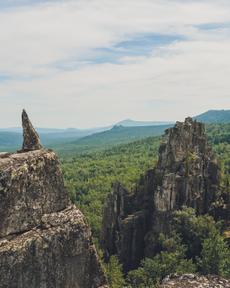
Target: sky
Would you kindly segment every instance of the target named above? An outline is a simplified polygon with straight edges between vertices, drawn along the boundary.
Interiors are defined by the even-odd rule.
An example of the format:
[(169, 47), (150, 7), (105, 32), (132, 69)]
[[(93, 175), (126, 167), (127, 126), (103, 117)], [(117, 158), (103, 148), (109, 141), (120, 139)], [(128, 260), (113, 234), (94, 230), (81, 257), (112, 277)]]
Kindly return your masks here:
[(169, 121), (182, 120), (188, 116), (193, 116), (211, 109), (230, 109), (230, 0), (224, 0), (64, 0), (0, 0), (0, 127), (14, 127), (20, 125), (20, 115), (22, 108), (26, 109), (35, 126), (63, 128), (68, 127), (84, 128), (109, 125), (124, 119)]

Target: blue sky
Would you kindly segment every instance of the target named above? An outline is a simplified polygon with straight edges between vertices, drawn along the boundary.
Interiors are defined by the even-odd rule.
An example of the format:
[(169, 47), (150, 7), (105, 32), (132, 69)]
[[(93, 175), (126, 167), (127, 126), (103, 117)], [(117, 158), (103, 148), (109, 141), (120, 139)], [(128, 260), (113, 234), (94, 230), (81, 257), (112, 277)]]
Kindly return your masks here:
[(229, 29), (230, 27), (230, 23), (226, 22), (224, 23), (208, 23), (197, 25), (196, 27), (201, 30), (214, 30), (218, 31), (222, 29)]
[(122, 119), (131, 118), (141, 120), (181, 120), (189, 115), (195, 115), (210, 109), (230, 109), (230, 86), (228, 77), (230, 70), (230, 2), (226, 0), (202, 0), (198, 1), (162, 0), (70, 0), (64, 1), (0, 0), (0, 127), (19, 126), (21, 108), (26, 108), (37, 126), (50, 127), (77, 127), (81, 128), (111, 124)]
[(69, 59), (70, 60), (65, 60), (59, 63), (55, 63), (55, 67), (60, 69), (67, 70), (79, 69), (80, 65), (85, 63), (92, 64), (100, 64), (107, 63), (118, 64), (122, 64), (122, 58), (127, 57), (149, 56), (159, 49), (160, 47), (168, 45), (178, 41), (184, 40), (183, 35), (172, 35), (152, 33), (140, 33), (140, 34), (128, 36), (125, 40), (113, 44), (108, 47), (98, 47), (85, 54), (85, 56), (83, 52), (80, 59), (78, 55)]
[[(1, 0), (0, 3), (0, 7), (3, 8), (15, 8), (13, 9), (20, 7), (26, 6), (37, 5), (46, 3), (50, 3), (54, 2), (54, 1), (40, 0)], [(57, 1), (55, 1), (55, 2), (59, 2)]]

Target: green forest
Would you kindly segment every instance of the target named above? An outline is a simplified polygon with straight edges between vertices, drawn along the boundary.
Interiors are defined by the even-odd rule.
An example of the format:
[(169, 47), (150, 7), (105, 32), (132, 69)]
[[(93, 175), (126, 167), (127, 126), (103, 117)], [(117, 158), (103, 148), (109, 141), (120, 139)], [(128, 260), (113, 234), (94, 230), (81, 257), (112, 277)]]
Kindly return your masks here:
[(82, 211), (90, 223), (93, 234), (96, 238), (99, 236), (103, 204), (107, 195), (111, 190), (112, 182), (119, 181), (124, 184), (127, 188), (131, 188), (142, 174), (149, 168), (154, 166), (157, 159), (157, 153), (160, 141), (160, 137), (153, 137), (127, 144), (115, 146), (115, 147), (101, 151), (84, 154), (79, 154), (72, 158), (62, 159), (62, 164), (65, 181), (72, 200)]
[[(226, 229), (221, 222), (215, 222), (211, 216), (197, 216), (192, 208), (185, 208), (181, 211), (176, 212), (174, 216), (174, 231), (169, 235), (161, 235), (159, 242), (162, 248), (161, 252), (151, 259), (144, 259), (138, 269), (131, 271), (124, 278), (121, 267), (116, 256), (110, 258), (110, 262), (104, 265), (111, 287), (157, 287), (158, 282), (169, 273), (175, 272), (180, 273), (197, 271), (203, 274), (216, 274), (230, 278), (230, 251), (224, 235), (227, 235)], [(61, 154), (62, 167), (66, 186), (70, 194), (72, 200), (82, 211), (86, 217), (91, 227), (94, 240), (99, 250), (99, 239), (103, 205), (108, 194), (111, 190), (112, 183), (119, 180), (126, 188), (130, 189), (140, 177), (147, 170), (155, 165), (158, 155), (158, 150), (161, 139), (161, 136), (146, 138), (126, 144), (112, 146), (108, 149), (101, 144), (100, 151), (88, 151), (84, 153), (77, 152), (72, 156)], [(226, 193), (230, 193), (229, 189), (230, 177), (230, 124), (211, 124), (206, 126), (207, 135), (210, 143), (217, 154), (221, 166), (222, 180), (222, 184)]]

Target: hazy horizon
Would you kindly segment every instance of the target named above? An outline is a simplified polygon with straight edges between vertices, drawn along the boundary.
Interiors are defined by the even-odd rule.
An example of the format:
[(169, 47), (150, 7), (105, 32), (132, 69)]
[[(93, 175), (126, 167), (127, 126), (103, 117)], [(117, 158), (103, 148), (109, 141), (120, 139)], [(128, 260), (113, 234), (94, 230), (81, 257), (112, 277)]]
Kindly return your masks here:
[(87, 128), (108, 126), (125, 119), (132, 119), (140, 121), (182, 121), (185, 117), (197, 115), (211, 109), (230, 109), (230, 83), (228, 77), (230, 70), (230, 2), (226, 0), (188, 0), (184, 1), (178, 0), (124, 0), (51, 0), (6, 0), (0, 2), (0, 128), (19, 127), (21, 123), (21, 110), (25, 107), (35, 127), (51, 128)]
[[(133, 119), (128, 118), (124, 119), (121, 119), (117, 121), (111, 123), (103, 124), (100, 126), (93, 126), (81, 128), (82, 127), (73, 126), (61, 127), (43, 126), (35, 126), (36, 129), (58, 129), (78, 129), (83, 130), (100, 128), (107, 127), (115, 126), (113, 125), (119, 124), (119, 122), (130, 120), (130, 121), (145, 122), (156, 122), (162, 123), (164, 122), (169, 123), (173, 123), (177, 121), (177, 120), (168, 121), (160, 120), (147, 120)], [(20, 127), (21, 121), (20, 123), (21, 119), (19, 119), (19, 124), (15, 126), (7, 126), (9, 127), (0, 126), (0, 129), (18, 129), (18, 128), (22, 129), (21, 125)], [(34, 122), (32, 118), (29, 115), (31, 122)], [(183, 118), (182, 120), (184, 120)], [(161, 123), (160, 125), (162, 125)]]

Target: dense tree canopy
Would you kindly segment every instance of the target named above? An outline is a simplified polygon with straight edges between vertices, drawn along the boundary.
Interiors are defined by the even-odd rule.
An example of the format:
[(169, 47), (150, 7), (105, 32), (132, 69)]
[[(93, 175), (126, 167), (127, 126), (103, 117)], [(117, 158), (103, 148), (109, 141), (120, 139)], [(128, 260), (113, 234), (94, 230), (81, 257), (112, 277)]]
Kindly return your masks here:
[[(77, 153), (72, 157), (62, 155), (62, 166), (66, 185), (70, 193), (71, 199), (83, 212), (86, 216), (91, 226), (95, 242), (98, 242), (102, 217), (102, 213), (103, 205), (107, 195), (111, 190), (112, 182), (119, 181), (125, 186), (130, 189), (147, 169), (154, 167), (157, 160), (160, 137), (150, 137), (127, 144), (117, 145), (103, 150), (101, 146), (100, 151), (95, 151), (84, 153)], [(160, 253), (153, 258), (143, 260), (140, 267), (136, 270), (129, 272), (127, 279), (127, 287), (155, 287), (160, 280), (169, 273), (176, 272), (191, 272), (198, 271), (203, 274), (212, 273), (218, 274), (226, 277), (230, 277), (229, 266), (230, 251), (223, 236), (223, 227), (222, 223), (216, 223), (212, 217), (207, 215), (198, 216), (193, 209), (185, 207), (183, 210), (175, 212), (173, 223), (174, 230), (171, 235), (161, 235), (159, 242), (162, 248)], [(207, 126), (208, 138), (220, 161), (222, 175), (221, 179), (222, 191), (224, 197), (230, 197), (230, 124), (216, 124)], [(120, 265), (116, 257), (110, 260), (105, 269), (110, 280), (111, 287), (123, 287), (124, 280)]]

